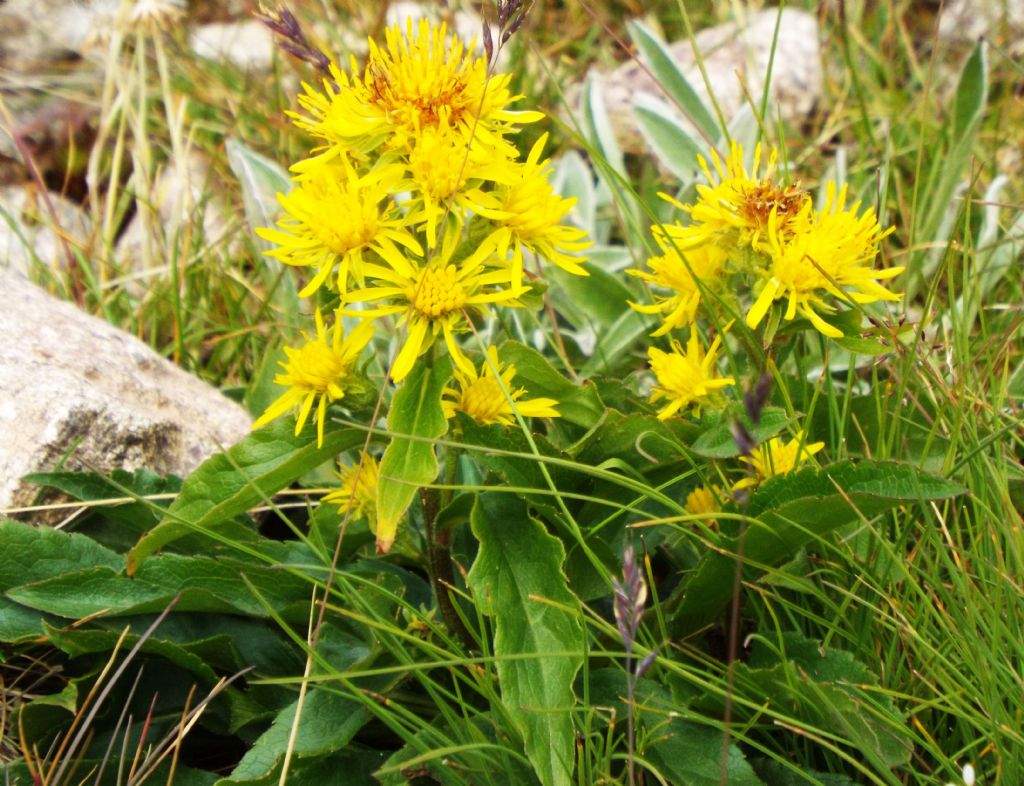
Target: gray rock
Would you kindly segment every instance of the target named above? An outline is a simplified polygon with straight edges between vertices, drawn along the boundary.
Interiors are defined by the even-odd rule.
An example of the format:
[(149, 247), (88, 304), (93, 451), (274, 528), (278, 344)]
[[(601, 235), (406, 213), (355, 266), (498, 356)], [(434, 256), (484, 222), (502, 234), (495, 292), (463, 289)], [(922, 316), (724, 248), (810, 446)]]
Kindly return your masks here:
[(92, 231), (91, 219), (82, 208), (60, 195), (51, 192), (43, 194), (31, 185), (0, 187), (0, 268), (8, 268), (27, 276), (34, 265), (41, 265), (54, 269), (65, 268), (70, 252), (76, 248), (81, 249), (87, 247)]
[(27, 473), (52, 470), (66, 454), (65, 468), (105, 471), (146, 467), (160, 474), (186, 475), (208, 456), (248, 434), (251, 424), (250, 415), (211, 386), (168, 362), (136, 338), (49, 295), (12, 271), (0, 269), (0, 291), (5, 292), (5, 307), (0, 312), (0, 510), (31, 504), (39, 488), (20, 480)]
[[(778, 110), (787, 121), (797, 119), (809, 113), (822, 94), (822, 71), (818, 23), (813, 15), (794, 9), (779, 10), (767, 9), (749, 15), (742, 24), (731, 22), (700, 31), (695, 36), (696, 48), (700, 53), (712, 92), (727, 120), (737, 112), (746, 100), (742, 89), (745, 83), (753, 100), (759, 105), (770, 62), (771, 73), (769, 120), (774, 119)], [(633, 105), (639, 95), (664, 96), (655, 79), (635, 59), (600, 78), (602, 94), (620, 145), (626, 152), (643, 153), (647, 149), (634, 119)], [(694, 47), (685, 39), (668, 45), (673, 58), (704, 103), (711, 108), (707, 85), (698, 67)], [(777, 22), (778, 40), (773, 49)]]

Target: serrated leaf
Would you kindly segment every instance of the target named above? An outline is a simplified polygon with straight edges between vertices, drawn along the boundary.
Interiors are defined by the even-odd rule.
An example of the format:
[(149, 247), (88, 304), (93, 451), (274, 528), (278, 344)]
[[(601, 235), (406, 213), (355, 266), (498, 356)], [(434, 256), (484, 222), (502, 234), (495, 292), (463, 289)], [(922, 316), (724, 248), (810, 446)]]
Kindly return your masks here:
[(750, 581), (769, 566), (777, 565), (831, 532), (863, 517), (869, 517), (907, 503), (951, 498), (965, 492), (964, 488), (948, 480), (925, 473), (912, 466), (893, 462), (864, 461), (859, 463), (845, 462), (820, 469), (810, 468), (770, 479), (751, 495), (746, 512), (753, 520), (743, 534), (742, 550), (736, 537), (724, 537), (720, 549), (707, 552), (687, 581), (683, 602), (673, 617), (674, 631), (681, 635), (693, 632), (714, 621), (731, 598), (737, 566), (733, 554), (743, 553), (747, 561), (743, 575)]
[(162, 522), (140, 539), (128, 554), (127, 571), (132, 576), (145, 558), (164, 546), (196, 530), (208, 529), (248, 510), (295, 481), (307, 472), (342, 452), (364, 444), (366, 433), (352, 429), (327, 429), (321, 447), (316, 444), (315, 426), (311, 421), (296, 437), (293, 421), (286, 416), (252, 433), (223, 453), (215, 454), (196, 469), (183, 484), (181, 492), (169, 508)]
[(505, 494), (485, 493), (479, 496), (471, 517), (472, 530), (481, 546), (466, 581), (483, 612), (494, 619), (494, 652), (502, 699), (523, 737), (526, 754), (544, 786), (570, 786), (572, 782), (575, 737), (572, 716), (575, 705), (573, 682), (582, 662), (583, 632), (579, 619), (579, 602), (568, 588), (563, 568), (565, 553), (561, 541), (549, 535), (541, 524), (530, 516), (525, 502)]
[(393, 543), (399, 522), (406, 512), (419, 488), (436, 480), (438, 466), (433, 441), (447, 433), (448, 424), (441, 403), (442, 392), (451, 377), (451, 362), (446, 356), (429, 365), (418, 363), (394, 396), (388, 415), (388, 427), (393, 436), (381, 459), (377, 491), (375, 535), (378, 553), (386, 553)]
[(593, 385), (589, 383), (573, 383), (560, 374), (540, 353), (518, 342), (506, 341), (499, 349), (499, 355), (503, 361), (515, 366), (514, 384), (525, 388), (530, 397), (547, 397), (556, 399), (558, 412), (563, 420), (588, 429), (598, 422), (605, 415), (605, 407)]
[(705, 104), (676, 63), (672, 54), (661, 40), (641, 22), (634, 20), (627, 23), (627, 28), (633, 41), (637, 46), (641, 58), (665, 93), (709, 140), (716, 140), (720, 135), (718, 125)]

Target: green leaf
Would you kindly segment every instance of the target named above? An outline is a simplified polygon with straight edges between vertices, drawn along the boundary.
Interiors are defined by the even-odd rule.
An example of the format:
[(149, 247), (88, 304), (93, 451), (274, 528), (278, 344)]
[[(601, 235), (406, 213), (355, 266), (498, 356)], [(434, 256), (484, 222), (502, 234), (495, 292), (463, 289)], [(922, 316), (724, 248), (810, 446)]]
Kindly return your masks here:
[(679, 108), (706, 136), (710, 140), (718, 139), (720, 135), (718, 125), (702, 99), (698, 95), (676, 63), (676, 59), (661, 40), (641, 22), (634, 20), (627, 23), (627, 28), (640, 53), (641, 58), (665, 93)]
[(983, 116), (988, 96), (988, 69), (987, 42), (981, 38), (963, 68), (953, 102), (953, 132), (956, 139), (961, 139), (972, 132)]
[[(500, 425), (480, 425), (460, 412), (459, 419), (466, 449), (483, 467), (500, 475), (507, 485), (518, 489), (537, 490), (543, 493), (531, 494), (520, 491), (532, 504), (540, 509), (553, 511), (558, 509), (554, 497), (548, 493), (550, 489), (541, 468), (542, 459), (532, 456), (530, 446), (522, 432), (516, 427), (507, 427)], [(555, 489), (567, 491), (578, 486), (586, 477), (558, 465), (548, 464), (547, 470)], [(533, 441), (541, 455), (560, 458), (568, 461), (567, 456), (555, 448), (543, 437), (534, 434)], [(506, 455), (514, 452), (521, 455)]]
[(129, 575), (134, 574), (143, 560), (164, 546), (196, 530), (208, 529), (248, 510), (287, 486), (318, 465), (344, 451), (363, 445), (366, 434), (356, 429), (327, 429), (321, 448), (316, 445), (315, 425), (311, 421), (296, 437), (292, 418), (284, 417), (249, 435), (225, 452), (212, 456), (191, 474), (159, 525), (142, 537), (129, 553), (127, 567)]
[[(635, 711), (638, 723), (646, 727), (646, 733), (639, 735), (642, 743), (639, 753), (648, 762), (656, 767), (662, 777), (675, 786), (763, 786), (737, 745), (730, 743), (726, 760), (726, 778), (722, 778), (723, 737), (721, 729), (680, 718), (681, 703), (667, 688), (651, 680), (640, 678), (634, 683)], [(628, 708), (623, 698), (628, 695), (626, 675), (622, 669), (602, 668), (588, 673), (589, 700), (592, 705), (613, 708), (617, 719), (627, 717)]]
[(466, 580), (482, 611), (495, 619), (494, 649), (502, 699), (523, 736), (526, 754), (544, 786), (569, 786), (572, 782), (575, 740), (572, 714), (575, 703), (573, 682), (582, 662), (583, 631), (579, 619), (579, 602), (568, 588), (563, 569), (565, 554), (561, 541), (549, 535), (541, 524), (530, 516), (525, 502), (505, 494), (486, 493), (479, 496), (471, 517), (472, 530), (481, 546)]
[[(273, 227), (277, 217), (282, 211), (277, 198), (278, 193), (288, 194), (293, 185), (287, 171), (276, 162), (252, 150), (238, 139), (228, 138), (225, 143), (228, 165), (240, 183), (244, 209), (247, 220), (252, 228)], [(260, 241), (265, 249), (271, 245), (266, 241)]]
[(725, 761), (725, 778), (722, 772), (723, 734), (720, 729), (672, 718), (668, 724), (662, 728), (644, 753), (645, 757), (658, 768), (663, 777), (676, 786), (763, 786), (763, 781), (758, 777), (738, 746), (730, 743)]
[(790, 474), (769, 479), (750, 496), (747, 512), (753, 520), (743, 534), (742, 550), (737, 537), (724, 537), (720, 549), (707, 552), (687, 582), (682, 604), (673, 616), (674, 631), (679, 635), (689, 634), (714, 621), (729, 601), (735, 581), (736, 561), (734, 555), (742, 552), (748, 562), (743, 571), (749, 581), (769, 567), (780, 564), (830, 532), (856, 521), (908, 503), (951, 498), (965, 492), (964, 488), (948, 480), (927, 474), (909, 465), (890, 462), (845, 462), (821, 469), (807, 468)]
[[(311, 757), (342, 750), (370, 718), (370, 713), (363, 705), (325, 688), (311, 688), (305, 699), (292, 752), (297, 758)], [(277, 715), (270, 728), (255, 741), (242, 758), (229, 777), (218, 781), (216, 786), (233, 786), (259, 779), (279, 771), (281, 759), (288, 746), (298, 703), (297, 699)]]
[(394, 396), (388, 416), (388, 426), (392, 439), (381, 459), (377, 489), (376, 524), (377, 551), (385, 554), (393, 543), (399, 522), (411, 503), (419, 488), (436, 480), (438, 467), (433, 441), (446, 434), (448, 426), (441, 402), (442, 392), (451, 377), (451, 361), (445, 356), (432, 364), (418, 363)]
[(538, 352), (518, 342), (506, 341), (499, 349), (499, 355), (504, 362), (514, 365), (516, 373), (513, 383), (526, 389), (530, 397), (547, 397), (555, 399), (558, 403), (557, 408), (563, 420), (588, 429), (594, 425), (604, 416), (606, 409), (593, 385), (589, 383), (573, 383), (561, 374)]
[(681, 123), (677, 114), (661, 100), (642, 94), (634, 99), (633, 110), (641, 132), (661, 163), (683, 184), (692, 182), (700, 172), (699, 157), (701, 153), (700, 149)]
[(909, 762), (913, 745), (908, 735), (904, 716), (892, 700), (879, 686), (879, 678), (849, 652), (822, 645), (797, 633), (788, 632), (768, 646), (760, 643), (753, 649), (749, 664), (739, 664), (738, 681), (758, 686), (759, 695), (787, 713), (794, 712), (803, 721), (829, 731), (846, 740), (857, 749), (858, 756), (885, 770)]
[(232, 559), (163, 554), (146, 561), (131, 578), (108, 567), (101, 566), (72, 571), (44, 580), (11, 589), (7, 595), (18, 603), (66, 618), (76, 619), (102, 612), (107, 616), (160, 612), (180, 592), (181, 598), (175, 608), (179, 611), (227, 612), (257, 617), (270, 616), (253, 589), (278, 612), (301, 621), (307, 616), (311, 581), (276, 568)]
[[(714, 424), (696, 439), (691, 446), (691, 450), (698, 455), (708, 458), (719, 459), (737, 457), (740, 452), (733, 435), (731, 419), (725, 417), (720, 419), (708, 418)], [(763, 443), (778, 434), (785, 426), (790, 419), (784, 410), (772, 407), (766, 407), (762, 411), (759, 423), (755, 426), (744, 417), (744, 425), (759, 444)]]
[(45, 527), (36, 527), (11, 520), (3, 520), (0, 524), (0, 593), (13, 587), (62, 575), (86, 567), (105, 567), (115, 571), (123, 570), (125, 558), (82, 535), (70, 534)]

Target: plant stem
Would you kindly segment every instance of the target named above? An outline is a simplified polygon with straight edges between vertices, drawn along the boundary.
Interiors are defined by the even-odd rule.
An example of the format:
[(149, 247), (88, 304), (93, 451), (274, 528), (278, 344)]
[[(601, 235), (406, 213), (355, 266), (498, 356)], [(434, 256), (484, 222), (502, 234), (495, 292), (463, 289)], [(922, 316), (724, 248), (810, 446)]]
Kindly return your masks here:
[(447, 528), (438, 529), (436, 525), (437, 516), (440, 509), (440, 494), (437, 488), (421, 488), (420, 493), (425, 529), (427, 556), (427, 567), (430, 582), (435, 594), (442, 617), (447, 627), (456, 635), (467, 649), (475, 649), (475, 642), (455, 608), (452, 593), (455, 581), (450, 552), (451, 539), (450, 532)]

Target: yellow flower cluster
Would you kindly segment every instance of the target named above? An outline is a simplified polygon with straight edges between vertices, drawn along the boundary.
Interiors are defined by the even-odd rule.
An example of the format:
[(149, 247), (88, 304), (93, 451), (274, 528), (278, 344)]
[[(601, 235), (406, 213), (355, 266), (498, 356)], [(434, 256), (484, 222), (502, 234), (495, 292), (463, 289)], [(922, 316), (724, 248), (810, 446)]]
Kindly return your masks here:
[(743, 163), (743, 148), (734, 142), (724, 163), (712, 152), (714, 172), (703, 158), (699, 159), (708, 183), (697, 186), (697, 202), (684, 205), (661, 195), (690, 216), (691, 223), (656, 226), (653, 234), (664, 254), (648, 260), (649, 271), (630, 272), (670, 294), (657, 296), (653, 305), (633, 305), (637, 310), (662, 316), (663, 324), (655, 335), (695, 322), (698, 308), (711, 292), (722, 298), (726, 278), (734, 273), (753, 294), (745, 315), (748, 327), (756, 329), (776, 301), (785, 301), (783, 319), (805, 318), (823, 335), (837, 339), (843, 332), (821, 317), (836, 312), (833, 301), (862, 304), (900, 299), (878, 282), (898, 276), (904, 268), (873, 269), (880, 241), (893, 230), (881, 228), (871, 207), (861, 212), (861, 203), (846, 207), (847, 188), (828, 182), (824, 209), (814, 210), (810, 194), (797, 185), (781, 183), (777, 171), (777, 152), (772, 150), (762, 173), (762, 146), (757, 146), (749, 173)]
[[(576, 275), (586, 275), (579, 253), (590, 244), (582, 230), (562, 223), (576, 201), (556, 195), (548, 179), (552, 168), (542, 156), (546, 135), (540, 138), (523, 161), (509, 138), (520, 124), (541, 120), (542, 113), (509, 108), (520, 97), (509, 92), (510, 76), (490, 73), (487, 61), (440, 26), (423, 20), (387, 30), (383, 47), (372, 41), (365, 68), (352, 59), (347, 72), (334, 63), (320, 85), (303, 84), (299, 112), (289, 113), (298, 127), (318, 140), (312, 155), (292, 166), (294, 189), (278, 198), (284, 215), (276, 227), (256, 230), (275, 247), (267, 253), (283, 263), (310, 271), (310, 279), (299, 295), (311, 296), (325, 288), (337, 302), (334, 331), (327, 330), (318, 314), (318, 337), (297, 350), (290, 349), (278, 382), (291, 388), (257, 421), (258, 426), (294, 408), (299, 431), (315, 404), (320, 442), (327, 405), (341, 398), (352, 363), (371, 337), (374, 321), (390, 317), (405, 337), (389, 368), (390, 379), (400, 383), (435, 342), (444, 343), (465, 393), (447, 402), (447, 409), (469, 406), (477, 420), (484, 411), (496, 413), (489, 422), (506, 422), (521, 392), (511, 388), (511, 368), (502, 375), (496, 355), (490, 355), (481, 375), (461, 349), (459, 336), (471, 327), (471, 320), (494, 305), (517, 307), (530, 289), (524, 271), (525, 251)], [(553, 401), (519, 402), (522, 414), (554, 415)], [(342, 317), (359, 319), (361, 326), (347, 339), (339, 332)]]

